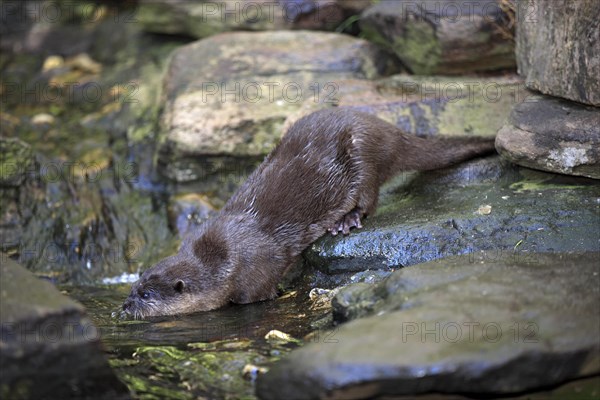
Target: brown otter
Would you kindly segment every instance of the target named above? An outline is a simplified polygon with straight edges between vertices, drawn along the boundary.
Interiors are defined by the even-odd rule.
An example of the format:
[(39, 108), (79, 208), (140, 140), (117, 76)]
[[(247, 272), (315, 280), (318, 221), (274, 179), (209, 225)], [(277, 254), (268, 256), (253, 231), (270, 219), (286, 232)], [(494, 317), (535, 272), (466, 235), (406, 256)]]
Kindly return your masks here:
[(406, 134), (398, 128), (371, 115), (346, 109), (330, 109), (316, 112), (302, 118), (291, 127), (280, 143), (231, 198), (217, 216), (199, 227), (185, 238), (178, 253), (161, 261), (144, 272), (138, 282), (134, 283), (130, 295), (123, 305), (123, 312), (136, 318), (196, 312), (218, 308), (230, 302), (248, 303), (276, 297), (276, 286), (288, 268), (297, 262), (302, 251), (326, 232), (347, 234), (354, 227), (361, 227), (361, 218), (375, 211), (380, 185), (399, 171), (437, 169), (494, 151), (494, 140), (477, 138), (426, 139)]

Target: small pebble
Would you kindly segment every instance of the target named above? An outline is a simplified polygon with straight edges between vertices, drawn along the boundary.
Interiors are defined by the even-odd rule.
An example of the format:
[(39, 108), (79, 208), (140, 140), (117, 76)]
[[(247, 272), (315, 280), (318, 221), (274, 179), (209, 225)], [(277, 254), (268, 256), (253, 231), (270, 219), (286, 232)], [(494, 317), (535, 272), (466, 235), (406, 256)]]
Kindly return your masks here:
[(102, 64), (99, 63), (93, 60), (89, 55), (85, 53), (81, 53), (69, 59), (67, 63), (71, 68), (80, 70), (87, 73), (96, 74), (102, 72)]
[(481, 205), (476, 212), (476, 214), (484, 215), (488, 215), (491, 214), (492, 208), (492, 206), (490, 205)]
[(44, 124), (50, 125), (54, 124), (55, 120), (55, 117), (49, 114), (45, 113), (41, 113), (36, 115), (32, 117), (31, 122), (35, 125), (46, 125)]
[(63, 57), (55, 55), (53, 55), (46, 58), (43, 64), (42, 71), (45, 72), (50, 70), (59, 68), (64, 66), (65, 62)]
[(290, 342), (298, 342), (298, 340), (294, 338), (290, 335), (286, 333), (282, 332), (278, 330), (271, 330), (265, 335), (265, 339), (269, 341)]

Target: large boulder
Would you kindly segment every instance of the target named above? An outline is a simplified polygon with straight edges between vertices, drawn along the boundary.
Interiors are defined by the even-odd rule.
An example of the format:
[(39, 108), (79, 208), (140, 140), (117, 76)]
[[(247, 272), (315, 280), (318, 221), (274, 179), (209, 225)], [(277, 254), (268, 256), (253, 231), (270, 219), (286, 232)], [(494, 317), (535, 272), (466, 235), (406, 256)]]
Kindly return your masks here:
[(520, 16), (517, 20), (517, 40), (516, 53), (519, 72), (525, 77), (527, 86), (546, 94), (556, 96), (591, 105), (600, 106), (600, 30), (597, 22), (600, 15), (600, 3), (596, 0), (581, 0), (577, 1), (561, 0), (540, 0), (535, 2), (525, 1), (517, 2)]
[(1, 277), (0, 284), (0, 363), (2, 370), (0, 377), (0, 397), (8, 399), (129, 399), (128, 389), (116, 377), (109, 366), (100, 343), (100, 332), (86, 315), (83, 306), (64, 296), (50, 283), (39, 280), (24, 268), (14, 262), (4, 253), (0, 253), (1, 260), (0, 273)]
[[(281, 31), (283, 32), (223, 33), (180, 48), (174, 53), (164, 80), (164, 101), (161, 122), (163, 134), (159, 150), (159, 164), (164, 175), (179, 181), (194, 180), (220, 165), (224, 155), (262, 157), (271, 150), (283, 132), (283, 125), (288, 116), (300, 110), (305, 101), (328, 104), (331, 95), (336, 93), (336, 81), (350, 79), (374, 79), (398, 71), (400, 67), (395, 58), (367, 41), (340, 34), (304, 31)], [(208, 156), (201, 165), (198, 156)]]
[(496, 141), (496, 147), (499, 153), (511, 161), (527, 167), (558, 173), (584, 176), (600, 180), (600, 109), (548, 96), (535, 96), (514, 107), (508, 123), (499, 130)]
[(408, 68), (416, 74), (457, 74), (472, 71), (490, 70), (514, 67), (515, 63), (513, 41), (505, 34), (506, 16), (496, 0), (465, 1), (461, 0), (425, 0), (416, 2), (408, 0), (382, 1), (364, 11), (360, 20), (361, 30), (367, 39), (392, 49)]
[[(517, 254), (493, 252), (450, 258), (406, 268), (394, 273), (368, 294), (373, 300), (370, 316), (347, 322), (334, 331), (321, 335), (324, 339), (294, 351), (258, 379), (257, 394), (261, 399), (317, 399), (330, 398), (361, 399), (403, 395), (412, 396), (431, 392), (470, 394), (487, 397), (505, 396), (600, 373), (600, 288), (598, 284), (600, 253), (566, 254), (536, 254), (523, 258)], [(366, 302), (360, 288), (352, 294), (357, 299)], [(337, 304), (338, 312), (346, 309), (347, 298)]]

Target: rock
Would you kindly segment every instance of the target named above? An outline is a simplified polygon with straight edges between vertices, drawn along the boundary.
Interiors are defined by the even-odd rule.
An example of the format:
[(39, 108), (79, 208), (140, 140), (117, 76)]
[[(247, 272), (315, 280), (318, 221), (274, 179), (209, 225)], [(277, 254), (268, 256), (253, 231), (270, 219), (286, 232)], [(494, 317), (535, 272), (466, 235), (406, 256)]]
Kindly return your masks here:
[(63, 68), (65, 65), (65, 61), (63, 57), (61, 56), (56, 55), (52, 55), (52, 56), (47, 57), (44, 61), (42, 68), (42, 72), (46, 72), (50, 71), (54, 69)]
[[(5, 89), (0, 122), (3, 134), (27, 141), (35, 151), (35, 163), (17, 169), (26, 171), (27, 180), (15, 181), (7, 189), (2, 179), (0, 194), (0, 235), (3, 249), (29, 269), (62, 282), (91, 284), (105, 277), (134, 272), (157, 261), (177, 249), (178, 244), (167, 226), (166, 197), (157, 194), (157, 180), (150, 181), (149, 173), (153, 167), (154, 140), (156, 133), (161, 79), (170, 52), (182, 43), (181, 39), (142, 35), (137, 24), (132, 22), (134, 7), (87, 3), (83, 5), (23, 1), (23, 9), (0, 17), (22, 21), (26, 17), (43, 25), (45, 12), (57, 12), (63, 17), (83, 9), (94, 13), (94, 21), (74, 19), (68, 23), (81, 36), (93, 35), (93, 46), (82, 50), (89, 56), (77, 56), (70, 51), (78, 48), (80, 41), (72, 38), (55, 45), (70, 47), (68, 52), (50, 53), (60, 58), (44, 56), (51, 50), (43, 48), (38, 55), (8, 53), (1, 60), (3, 85), (9, 83)], [(53, 125), (36, 125), (28, 117), (47, 112), (56, 117)], [(64, 84), (55, 91), (49, 81), (59, 77)], [(48, 30), (61, 29), (63, 20), (48, 25)], [(2, 172), (8, 174), (16, 168), (2, 166)], [(2, 10), (9, 12), (12, 5), (2, 3)], [(44, 72), (42, 63), (49, 59), (46, 67), (56, 66)], [(91, 76), (104, 66), (99, 76)]]
[(600, 288), (598, 281), (600, 272), (599, 253), (567, 254), (534, 254), (524, 258), (506, 253), (501, 254), (492, 252), (451, 258), (402, 269), (377, 286), (381, 292), (380, 303), (372, 308), (375, 315), (345, 323), (330, 334), (327, 342), (312, 343), (291, 353), (257, 380), (257, 394), (261, 399), (376, 398), (380, 396), (404, 395), (411, 396), (434, 392), (447, 394), (458, 393), (487, 397), (507, 396), (516, 393), (559, 384), (567, 380), (598, 374), (600, 370)]
[[(449, 78), (445, 77), (420, 77), (401, 74), (375, 80), (339, 77), (328, 80), (323, 73), (314, 77), (323, 90), (315, 97), (308, 87), (309, 94), (296, 103), (287, 102), (285, 98), (271, 102), (257, 101), (250, 107), (242, 107), (245, 98), (234, 99), (232, 94), (227, 94), (231, 101), (222, 100), (223, 87), (213, 88), (214, 96), (200, 90), (189, 95), (182, 89), (177, 89), (183, 93), (170, 102), (174, 116), (169, 117), (170, 112), (163, 114), (163, 126), (172, 127), (168, 133), (159, 153), (160, 169), (173, 179), (182, 181), (198, 179), (206, 180), (214, 172), (233, 164), (237, 170), (244, 170), (244, 165), (238, 160), (220, 161), (223, 157), (208, 157), (209, 163), (202, 165), (194, 154), (202, 155), (229, 154), (235, 156), (263, 154), (270, 150), (277, 138), (301, 117), (319, 109), (336, 105), (352, 107), (360, 111), (372, 113), (398, 126), (408, 132), (422, 136), (437, 135), (462, 135), (492, 136), (502, 127), (513, 105), (522, 101), (529, 95), (520, 79), (515, 76)], [(280, 74), (274, 74), (272, 78), (243, 78), (242, 83), (249, 85), (258, 82), (276, 82), (279, 86), (291, 82), (306, 82), (309, 78), (301, 77), (295, 69), (287, 78)], [(172, 84), (177, 88), (205, 86), (213, 80), (218, 82), (225, 78), (216, 77), (207, 82), (191, 83), (187, 81)], [(195, 96), (197, 104), (192, 104), (185, 96)], [(238, 80), (230, 79), (228, 84), (232, 89)], [(206, 125), (218, 117), (217, 126)], [(186, 78), (180, 73), (171, 80)], [(263, 96), (267, 95), (267, 88), (263, 87)], [(185, 102), (183, 108), (175, 105)], [(261, 72), (248, 72), (259, 76)], [(184, 60), (194, 57), (188, 54)], [(204, 74), (214, 75), (212, 70)], [(248, 130), (258, 132), (251, 135)], [(266, 143), (255, 142), (266, 139)], [(197, 121), (204, 114), (203, 121)], [(265, 118), (278, 118), (273, 121)]]
[(128, 390), (115, 376), (108, 364), (100, 343), (100, 333), (86, 315), (82, 306), (59, 293), (53, 285), (38, 279), (25, 269), (8, 258), (6, 254), (0, 253), (2, 259), (0, 287), (0, 319), (1, 325), (0, 352), (0, 362), (2, 369), (0, 376), (0, 392), (3, 398), (33, 398), (124, 399), (129, 398)]
[(380, 285), (375, 285), (361, 282), (348, 285), (340, 289), (332, 300), (332, 309), (333, 319), (338, 322), (343, 322), (372, 314), (374, 309), (382, 299), (385, 293), (381, 292)]
[(0, 150), (2, 157), (0, 163), (0, 187), (4, 186), (15, 187), (21, 185), (28, 175), (33, 172), (35, 160), (30, 145), (16, 138), (12, 138), (0, 137)]
[[(180, 181), (194, 180), (217, 167), (225, 155), (262, 157), (271, 150), (282, 134), (282, 127), (287, 116), (300, 109), (304, 101), (327, 102), (326, 95), (335, 88), (335, 82), (344, 79), (373, 79), (399, 70), (395, 59), (368, 42), (345, 35), (303, 31), (283, 32), (229, 33), (217, 35), (180, 48), (173, 55), (164, 82), (164, 101), (161, 119), (163, 134), (159, 151), (159, 170), (168, 177)], [(208, 156), (204, 165), (200, 165), (199, 156)]]
[(95, 61), (86, 53), (81, 53), (66, 60), (65, 65), (73, 69), (79, 70), (85, 73), (94, 74), (99, 74), (102, 70), (102, 64)]
[(31, 122), (34, 125), (53, 125), (55, 122), (55, 118), (53, 115), (46, 113), (39, 113), (41, 114), (37, 114), (32, 117)]
[[(420, 136), (430, 136), (441, 135), (454, 136), (458, 135), (493, 136), (503, 125), (508, 117), (513, 106), (525, 100), (529, 94), (525, 89), (522, 81), (515, 76), (481, 78), (483, 77), (424, 77), (405, 75), (395, 75), (375, 82), (377, 93), (388, 101), (369, 102), (360, 100), (368, 98), (362, 95), (356, 97), (361, 104), (351, 104), (357, 110), (376, 114), (380, 118), (396, 125), (405, 131)], [(345, 105), (344, 101), (343, 90), (340, 90), (340, 105)]]
[[(303, 253), (307, 263), (329, 274), (336, 274), (373, 269), (387, 270), (481, 250), (504, 252), (509, 251), (524, 255), (540, 252), (557, 251), (593, 251), (598, 249), (597, 207), (600, 196), (600, 186), (585, 178), (566, 177), (514, 167), (496, 156), (471, 161), (452, 168), (424, 173), (403, 173), (382, 188), (378, 208), (375, 214), (364, 221), (362, 229), (355, 230), (345, 237), (324, 235)], [(486, 215), (477, 212), (483, 206), (491, 206), (490, 213)]]
[(508, 123), (499, 130), (496, 141), (496, 147), (499, 153), (510, 161), (527, 167), (564, 174), (585, 176), (591, 178), (600, 179), (600, 109), (546, 96), (536, 96), (514, 107)]
[(496, 0), (470, 1), (451, 0), (447, 1), (429, 0), (417, 2), (404, 0), (400, 1), (382, 1), (364, 11), (359, 22), (363, 34), (367, 39), (393, 50), (408, 68), (416, 74), (457, 74), (465, 72), (511, 68), (515, 65), (513, 41), (503, 35), (506, 16)]
[(186, 35), (200, 39), (223, 32), (240, 30), (247, 31), (256, 31), (293, 29), (333, 30), (339, 28), (347, 18), (360, 12), (373, 2), (369, 0), (315, 0), (284, 0), (280, 1), (260, 0), (249, 2), (226, 0), (190, 2), (185, 0), (169, 1), (141, 0), (136, 17), (145, 31), (168, 34)]
[[(90, 49), (94, 44), (94, 37), (89, 26), (98, 21), (91, 15), (81, 15), (81, 13), (90, 13), (91, 7), (75, 7), (68, 2), (43, 3), (35, 1), (21, 1), (17, 2), (3, 2), (0, 18), (2, 25), (0, 47), (4, 51), (15, 53), (36, 53), (49, 56), (54, 55), (70, 56)], [(73, 22), (78, 20), (87, 24), (86, 29), (82, 29)]]
[(175, 196), (171, 200), (167, 210), (170, 229), (177, 231), (181, 239), (190, 229), (200, 224), (216, 211), (214, 207), (210, 203), (205, 196), (194, 194), (186, 194)]
[[(192, 349), (187, 351), (175, 346), (144, 346), (137, 349), (133, 356), (133, 360), (124, 360), (131, 371), (131, 364), (138, 365), (142, 368), (151, 367), (162, 372), (158, 374), (138, 374), (126, 373), (124, 378), (132, 387), (146, 389), (147, 393), (153, 390), (158, 398), (172, 397), (184, 399), (193, 398), (213, 398), (217, 399), (240, 398), (252, 398), (253, 387), (244, 377), (245, 367), (250, 364), (254, 365), (266, 362), (266, 357), (261, 355), (254, 349), (239, 349), (235, 347), (229, 348), (225, 345), (236, 344), (233, 339), (230, 343), (218, 344), (219, 351), (203, 351), (195, 348), (196, 343), (190, 343)], [(179, 384), (172, 385), (173, 381)]]
[(556, 96), (591, 105), (600, 106), (600, 45), (600, 29), (598, 29), (597, 21), (600, 14), (600, 2), (593, 0), (573, 1), (563, 0), (542, 0), (534, 2), (517, 2), (519, 10), (517, 21), (517, 36), (516, 55), (519, 73), (525, 77), (527, 86), (546, 94)]
[[(334, 104), (340, 107), (351, 107), (359, 111), (373, 114), (401, 128), (405, 131), (420, 136), (455, 135), (494, 136), (506, 121), (514, 104), (524, 101), (531, 94), (526, 89), (523, 82), (516, 74), (490, 77), (468, 77), (419, 76), (403, 74), (398, 74), (392, 76), (371, 81), (354, 79), (336, 81)], [(288, 115), (284, 124), (284, 131), (303, 116), (323, 107), (323, 104), (307, 100), (302, 105), (299, 111)]]

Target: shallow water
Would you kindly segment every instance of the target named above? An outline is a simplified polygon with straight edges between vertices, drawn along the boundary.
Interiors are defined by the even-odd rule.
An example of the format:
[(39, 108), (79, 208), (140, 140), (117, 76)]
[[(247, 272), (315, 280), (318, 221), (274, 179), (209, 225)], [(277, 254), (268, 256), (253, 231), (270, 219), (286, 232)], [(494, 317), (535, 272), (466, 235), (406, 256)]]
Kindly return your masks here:
[[(254, 370), (244, 378), (244, 367), (253, 363), (262, 368), (299, 345), (300, 341), (265, 340), (265, 335), (272, 330), (279, 330), (299, 339), (318, 329), (314, 322), (320, 320), (327, 324), (327, 309), (314, 307), (306, 292), (290, 292), (276, 300), (244, 305), (232, 305), (219, 310), (182, 316), (157, 318), (143, 321), (126, 321), (111, 317), (111, 313), (119, 309), (130, 290), (130, 285), (113, 285), (109, 286), (75, 286), (61, 287), (62, 291), (80, 302), (86, 307), (88, 314), (101, 332), (101, 338), (115, 372), (132, 390), (135, 398), (194, 398), (202, 395), (211, 398), (254, 398), (253, 390)], [(313, 340), (320, 335), (312, 335)]]

